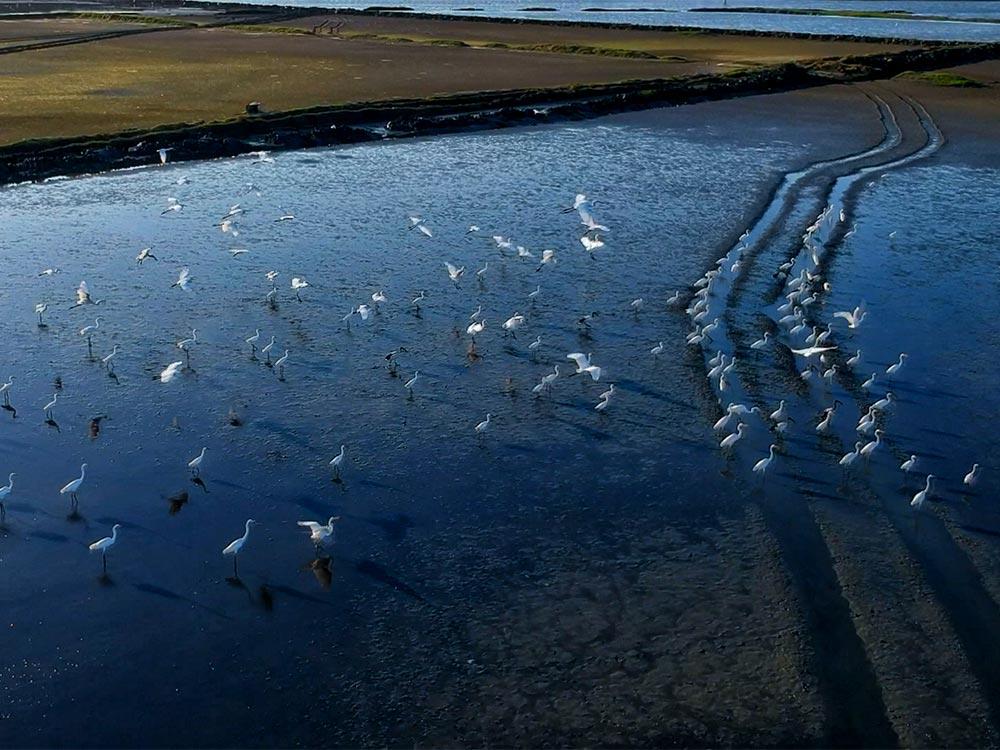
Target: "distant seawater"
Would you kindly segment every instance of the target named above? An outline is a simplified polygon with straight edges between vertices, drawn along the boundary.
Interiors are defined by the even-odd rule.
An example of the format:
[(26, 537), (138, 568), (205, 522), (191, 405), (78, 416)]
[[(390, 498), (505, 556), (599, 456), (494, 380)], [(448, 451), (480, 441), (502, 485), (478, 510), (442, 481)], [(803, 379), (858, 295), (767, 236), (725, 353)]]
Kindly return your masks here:
[[(976, 23), (970, 19), (1000, 19), (1000, 2), (993, 0), (828, 0), (734, 0), (727, 5), (778, 8), (812, 8), (850, 10), (901, 10), (920, 15), (948, 16), (950, 21), (931, 21), (744, 13), (692, 12), (691, 8), (724, 7), (723, 0), (432, 0), (425, 2), (418, 0), (258, 0), (293, 6), (319, 6), (329, 8), (362, 8), (372, 5), (407, 7), (420, 12), (457, 14), (484, 17), (501, 17), (686, 26), (715, 28), (886, 37), (965, 41), (1000, 41), (1000, 23)], [(542, 8), (551, 10), (525, 10), (529, 8)]]

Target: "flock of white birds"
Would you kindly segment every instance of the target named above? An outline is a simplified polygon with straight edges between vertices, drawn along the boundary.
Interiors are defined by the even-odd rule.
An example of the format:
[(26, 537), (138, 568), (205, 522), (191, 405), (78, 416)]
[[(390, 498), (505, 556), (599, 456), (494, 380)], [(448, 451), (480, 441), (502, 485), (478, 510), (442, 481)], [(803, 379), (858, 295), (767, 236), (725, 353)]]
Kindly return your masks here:
[[(829, 205), (806, 230), (798, 255), (780, 265), (774, 276), (784, 283), (784, 302), (776, 308), (778, 337), (767, 331), (749, 346), (756, 353), (774, 346), (784, 346), (803, 366), (799, 374), (804, 382), (819, 381), (826, 386), (832, 384), (840, 368), (830, 357), (840, 346), (830, 343), (834, 325), (823, 327), (808, 324), (809, 310), (831, 291), (831, 284), (823, 277), (822, 268), (826, 247), (823, 236), (835, 235), (834, 229), (847, 220), (843, 209), (837, 215)], [(712, 333), (720, 328), (719, 316), (706, 323), (713, 310), (712, 303), (718, 283), (730, 284), (743, 271), (751, 233), (748, 228), (732, 252), (718, 259), (714, 267), (695, 282), (693, 298), (685, 310), (693, 324), (687, 340), (690, 345), (699, 346), (706, 352), (709, 379), (724, 413), (714, 425), (714, 430), (726, 433), (720, 442), (721, 450), (728, 452), (747, 434), (749, 416), (755, 415), (780, 438), (789, 431), (791, 419), (784, 399), (773, 411), (727, 400), (737, 361), (736, 353), (728, 357), (721, 349), (711, 354)], [(861, 459), (867, 462), (883, 443), (884, 432), (878, 425), (898, 403), (894, 393), (887, 389), (881, 398), (873, 399), (857, 423), (858, 442), (838, 462), (847, 469)], [(875, 371), (859, 386), (866, 395), (879, 386), (881, 377), (889, 384), (901, 373), (909, 355), (904, 352), (881, 376)], [(834, 312), (832, 317), (845, 321), (847, 336), (857, 330), (868, 316), (864, 301), (852, 310)], [(828, 433), (841, 402), (835, 399), (819, 413), (814, 429), (819, 435)], [(752, 471), (763, 478), (775, 459), (780, 445), (772, 443), (767, 454), (753, 465)], [(931, 496), (934, 475), (927, 474), (924, 488), (912, 497), (911, 506), (919, 511)], [(982, 467), (976, 462), (962, 480), (966, 488), (976, 487)], [(917, 470), (918, 456), (912, 454), (899, 468), (906, 476)], [(863, 360), (859, 349), (844, 362), (852, 372)], [(669, 300), (675, 305), (683, 302), (679, 293)], [(855, 227), (842, 234), (845, 239), (854, 233)]]
[[(709, 320), (717, 283), (726, 277), (735, 278), (743, 267), (749, 229), (733, 252), (722, 258), (686, 292), (677, 291), (664, 301), (666, 308), (684, 307), (694, 326), (686, 341), (706, 351), (707, 377), (718, 394), (723, 413), (713, 429), (726, 433), (719, 443), (723, 452), (731, 452), (747, 431), (749, 416), (756, 415), (779, 437), (788, 431), (790, 419), (784, 399), (773, 411), (726, 401), (737, 357), (711, 351), (712, 335), (720, 326), (719, 316)], [(816, 234), (836, 220), (829, 207), (806, 232), (801, 257), (807, 261), (796, 275), (794, 258), (780, 266), (777, 276), (785, 280), (785, 302), (778, 307), (777, 336), (768, 331), (749, 346), (755, 353), (775, 345), (784, 346), (805, 363), (801, 378), (832, 383), (839, 369), (827, 356), (839, 347), (828, 342), (834, 328), (807, 325), (808, 310), (831, 288), (820, 272), (822, 244)], [(891, 390), (872, 402), (856, 427), (861, 439), (839, 462), (847, 468), (860, 459), (868, 460), (883, 442), (879, 421), (897, 402)], [(590, 353), (572, 351), (564, 356), (570, 365), (566, 374), (556, 364), (531, 390), (539, 398), (552, 390), (560, 378), (579, 375), (598, 383), (605, 372)], [(593, 201), (579, 193), (563, 213), (577, 213), (582, 228), (578, 242), (591, 256), (606, 245), (601, 234), (610, 231), (595, 218)], [(253, 357), (260, 353), (283, 381), (292, 353), (287, 349), (274, 359), (276, 336), (269, 336), (265, 342), (259, 328), (244, 339)], [(490, 237), (500, 254), (538, 263), (537, 270), (557, 265), (556, 251), (544, 250), (538, 258), (527, 248), (500, 234)], [(196, 328), (175, 344), (184, 357), (168, 363), (156, 377), (161, 384), (171, 384), (190, 362), (190, 352), (199, 342)], [(365, 302), (351, 307), (341, 320), (349, 328), (355, 317), (362, 324), (391, 302), (383, 290), (376, 290)], [(333, 542), (337, 516), (330, 517), (325, 524), (311, 520), (298, 521), (318, 548)], [(465, 328), (471, 357), (476, 357), (476, 341), (490, 326), (481, 304), (469, 316)], [(242, 535), (223, 548), (222, 554), (233, 558), (234, 574), (238, 575), (237, 561), (256, 522), (248, 518)], [(69, 496), (72, 514), (77, 514), (78, 495), (87, 477), (87, 464), (82, 465), (79, 476), (60, 488), (60, 495)], [(862, 325), (868, 313), (863, 302), (853, 310), (834, 313), (850, 333)], [(217, 221), (222, 233), (239, 236), (238, 222), (245, 209), (237, 203)], [(518, 310), (493, 326), (512, 338), (527, 322), (526, 316)], [(114, 524), (111, 535), (94, 542), (89, 549), (101, 553), (105, 573), (108, 552), (117, 542), (121, 524)], [(93, 297), (86, 281), (79, 282), (72, 307), (99, 306), (105, 301)], [(828, 431), (841, 403), (835, 399), (821, 414), (813, 429), (820, 434)], [(752, 466), (754, 474), (765, 476), (780, 450), (777, 442)], [(443, 282), (460, 285), (468, 269), (444, 261)], [(78, 330), (93, 360), (93, 337), (101, 331), (102, 318)], [(182, 267), (171, 287), (188, 293), (196, 279), (189, 267)], [(274, 306), (278, 293), (279, 270), (267, 271), (266, 303)], [(617, 394), (614, 383), (600, 394), (593, 410), (604, 414)], [(471, 426), (473, 434), (482, 441), (496, 419), (491, 412)], [(431, 239), (435, 234), (422, 217), (409, 216), (409, 229)], [(292, 276), (289, 289), (300, 302), (311, 285), (304, 277)], [(0, 489), (0, 524), (6, 517), (5, 501), (14, 490), (15, 473), (10, 473), (8, 483)], [(338, 482), (348, 448), (344, 444), (328, 464)], [(912, 498), (912, 506), (920, 509), (932, 492), (933, 475), (926, 476), (926, 487)], [(413, 399), (421, 376), (418, 369), (402, 384), (408, 399)], [(187, 464), (194, 477), (198, 477), (208, 449), (204, 448)], [(899, 375), (907, 360), (905, 352), (883, 375), (888, 381)], [(185, 208), (177, 198), (169, 198), (162, 215), (176, 214)], [(408, 304), (416, 315), (429, 296), (420, 290)], [(46, 421), (52, 422), (58, 402), (58, 392), (43, 408)], [(134, 257), (137, 264), (159, 260), (147, 246)], [(9, 407), (13, 376), (0, 384), (5, 407)], [(981, 469), (977, 463), (962, 481), (969, 487), (976, 485)], [(582, 331), (587, 332), (599, 313), (592, 313), (576, 319)], [(390, 371), (395, 376), (400, 348), (384, 356)], [(48, 303), (40, 302), (34, 308), (40, 327), (44, 327)], [(112, 373), (118, 346), (99, 360)], [(912, 455), (900, 468), (908, 474), (917, 468), (918, 457)], [(876, 387), (880, 376), (875, 372), (861, 386), (866, 392)], [(636, 314), (647, 304), (641, 296), (631, 301), (629, 310)], [(665, 344), (660, 340), (648, 352), (654, 359), (665, 352)], [(533, 356), (543, 344), (540, 334), (527, 347)], [(845, 361), (849, 369), (860, 365), (860, 350)], [(488, 262), (474, 272), (480, 281), (489, 270)], [(480, 234), (480, 226), (469, 225), (466, 235)], [(39, 276), (54, 276), (60, 269), (46, 268)], [(532, 302), (541, 292), (540, 284), (527, 296)], [(294, 214), (284, 214), (274, 221), (294, 221)], [(247, 251), (236, 247), (230, 251), (235, 256)]]

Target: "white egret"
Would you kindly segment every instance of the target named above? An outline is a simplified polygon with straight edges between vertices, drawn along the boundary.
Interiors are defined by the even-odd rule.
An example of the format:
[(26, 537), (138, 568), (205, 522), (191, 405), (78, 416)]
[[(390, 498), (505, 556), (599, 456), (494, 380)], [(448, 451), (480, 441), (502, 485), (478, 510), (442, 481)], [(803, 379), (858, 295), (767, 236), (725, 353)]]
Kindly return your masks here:
[(867, 460), (869, 460), (874, 451), (881, 445), (883, 433), (882, 429), (875, 429), (875, 439), (864, 445), (861, 449), (861, 455)]
[(824, 353), (837, 350), (838, 346), (825, 347), (813, 346), (801, 349), (791, 349), (792, 353), (807, 359)]
[(420, 291), (417, 297), (416, 297), (411, 300), (411, 304), (418, 313), (420, 309), (420, 302), (424, 301), (428, 297), (424, 291)]
[(388, 298), (382, 290), (378, 290), (371, 295), (372, 301), (377, 305), (388, 302)]
[(545, 265), (555, 265), (557, 262), (554, 249), (547, 249), (543, 251), (539, 266), (536, 268), (536, 272), (541, 270)]
[(198, 342), (197, 333), (197, 329), (193, 328), (189, 337), (179, 340), (176, 344), (177, 348), (183, 351), (187, 354), (189, 354), (190, 347)]
[(760, 460), (753, 466), (752, 470), (754, 473), (758, 473), (762, 476), (765, 476), (766, 472), (774, 458), (777, 447), (775, 444), (771, 444), (769, 448), (769, 453), (767, 457)]
[(971, 488), (976, 486), (981, 472), (981, 468), (979, 463), (974, 463), (972, 469), (964, 476), (963, 481), (964, 485)]
[(420, 375), (419, 370), (415, 370), (414, 374), (409, 380), (404, 383), (404, 388), (407, 390), (409, 398), (412, 399), (413, 395), (413, 388), (418, 379)]
[(655, 346), (650, 349), (650, 354), (655, 357), (659, 356), (661, 354), (665, 351), (665, 346), (663, 341), (659, 341)]
[(885, 397), (877, 401), (871, 405), (871, 409), (878, 411), (888, 411), (890, 407), (894, 405), (896, 401), (896, 398), (893, 392), (887, 391)]
[(245, 524), (245, 533), (240, 537), (233, 541), (222, 550), (223, 556), (232, 556), (234, 564), (234, 577), (238, 578), (238, 555), (247, 542), (251, 526), (257, 523), (252, 519), (248, 519)]
[(769, 415), (769, 419), (774, 422), (779, 422), (784, 420), (787, 416), (786, 402), (782, 399), (779, 403), (779, 407)]
[(361, 318), (364, 323), (369, 320), (373, 313), (372, 307), (366, 304), (362, 304), (357, 307), (355, 311)]
[(0, 384), (0, 393), (2, 393), (4, 397), (4, 405), (10, 405), (10, 390), (12, 386), (14, 380), (13, 376), (9, 376), (7, 382)]
[(630, 303), (630, 307), (633, 312), (637, 314), (643, 308), (644, 304), (644, 299), (640, 297), (639, 298), (633, 299)]
[(854, 450), (846, 454), (840, 459), (839, 464), (842, 466), (849, 467), (856, 461), (860, 454), (863, 444), (862, 442), (858, 441), (855, 445)]
[(51, 422), (53, 421), (52, 410), (58, 402), (58, 393), (54, 393), (51, 401), (50, 401), (43, 407), (43, 411), (47, 421)]
[(616, 394), (616, 386), (612, 383), (607, 390), (598, 395), (600, 399), (609, 399)]
[(113, 360), (117, 354), (119, 350), (118, 345), (114, 345), (113, 350), (107, 355), (101, 359), (101, 363), (110, 370), (113, 370)]
[(876, 374), (874, 371), (869, 378), (861, 384), (861, 388), (866, 391), (872, 389), (876, 384)]
[(926, 479), (926, 483), (924, 489), (914, 495), (910, 504), (915, 510), (921, 510), (926, 501), (931, 495), (932, 482), (935, 478), (933, 474), (929, 474)]
[(535, 340), (528, 345), (528, 349), (533, 352), (537, 351), (541, 347), (542, 343), (542, 339), (541, 335), (538, 335)]
[(550, 390), (553, 382), (559, 377), (559, 366), (555, 365), (552, 373), (548, 373), (542, 377), (539, 383), (533, 387), (532, 392), (538, 394), (545, 390)]
[(172, 287), (180, 287), (183, 291), (188, 291), (188, 286), (192, 279), (189, 268), (185, 266), (179, 272), (177, 281), (170, 285)]
[(0, 488), (0, 525), (5, 521), (6, 512), (5, 503), (6, 499), (12, 492), (14, 484), (15, 473), (10, 473), (8, 479), (8, 484)]
[(861, 418), (858, 423), (857, 430), (858, 432), (866, 435), (871, 433), (876, 424), (876, 420), (877, 410), (869, 407), (868, 411)]
[[(489, 268), (489, 264), (487, 260), (482, 268), (478, 269), (475, 274), (478, 280), (482, 281), (486, 274)], [(449, 275), (451, 275), (450, 268), (449, 270)], [(456, 278), (452, 280), (457, 280)]]
[(105, 537), (89, 545), (90, 552), (101, 552), (102, 556), (102, 563), (103, 571), (106, 575), (107, 569), (107, 553), (110, 548), (116, 544), (118, 532), (122, 525), (115, 523), (112, 528), (112, 535), (109, 537)]
[(516, 246), (517, 256), (520, 258), (533, 258), (534, 256), (528, 249), (523, 246)]
[(823, 417), (816, 426), (815, 431), (822, 433), (826, 433), (830, 427), (835, 411), (835, 407), (831, 407), (824, 409)]
[(157, 150), (158, 156), (159, 154), (160, 163), (165, 165), (168, 161), (169, 157), (169, 153), (174, 149), (171, 148), (160, 148)]
[(245, 342), (251, 346), (251, 353), (254, 354), (256, 353), (256, 345), (260, 338), (260, 329), (256, 328), (254, 334), (246, 338)]
[(737, 430), (723, 439), (720, 443), (720, 449), (727, 450), (733, 447), (743, 436), (746, 429), (746, 423), (740, 422), (737, 426)]
[(528, 299), (534, 302), (541, 293), (540, 285), (536, 285), (536, 289), (531, 292), (527, 295)]
[(896, 375), (900, 371), (909, 355), (906, 353), (901, 353), (897, 362), (886, 369), (886, 373), (890, 378)]
[(485, 419), (477, 424), (474, 429), (477, 435), (481, 435), (485, 433), (489, 428), (491, 424), (492, 415), (488, 412)]
[(834, 317), (842, 318), (847, 322), (849, 329), (855, 329), (860, 326), (868, 312), (860, 305), (852, 311), (838, 311), (833, 313)]
[(858, 349), (855, 354), (846, 361), (846, 365), (852, 368), (860, 363), (862, 353), (860, 349)]
[(167, 197), (167, 206), (162, 212), (161, 210), (161, 215), (164, 215), (168, 213), (181, 211), (183, 209), (183, 205), (177, 199), (173, 197)]
[(34, 311), (38, 316), (38, 327), (42, 328), (46, 327), (42, 317), (43, 313), (48, 309), (48, 305), (44, 303), (39, 303), (34, 306)]
[(480, 231), (480, 227), (478, 225), (472, 224), (467, 228), (466, 234), (470, 234), (479, 232)]
[(174, 378), (183, 366), (183, 361), (177, 361), (171, 363), (160, 373), (159, 378), (162, 383), (168, 383)]
[(346, 452), (346, 445), (340, 445), (340, 452), (327, 464), (334, 469), (335, 474), (335, 478), (339, 479), (340, 475), (340, 468), (345, 460)]
[(457, 284), (459, 280), (465, 272), (465, 266), (457, 267), (449, 262), (445, 262), (444, 264), (451, 280)]
[(750, 346), (751, 349), (756, 350), (761, 350), (765, 348), (768, 344), (770, 342), (771, 336), (770, 332), (764, 332), (763, 337), (753, 342)]
[(329, 544), (334, 534), (334, 524), (340, 520), (341, 516), (331, 516), (326, 524), (321, 524), (315, 521), (309, 521), (301, 520), (297, 522), (297, 525), (308, 529), (310, 533), (310, 540), (318, 547), (325, 544)]
[(473, 321), (477, 321), (481, 319), (482, 315), (482, 304), (479, 304), (477, 308), (474, 312), (470, 314), (469, 319)]
[(78, 506), (77, 494), (86, 476), (87, 463), (81, 464), (80, 476), (76, 479), (72, 480), (60, 489), (60, 495), (69, 495), (71, 500), (71, 510), (75, 513)]
[(100, 327), (101, 317), (96, 317), (94, 324), (86, 326), (80, 329), (79, 334), (82, 337), (86, 337), (88, 345), (88, 351), (92, 350), (92, 337), (95, 332), (99, 330)]
[(268, 344), (264, 345), (260, 351), (266, 355), (266, 360), (267, 364), (271, 364), (270, 359), (270, 352), (273, 348), (275, 343), (275, 336), (272, 335)]
[(594, 408), (595, 411), (602, 412), (607, 409), (610, 403), (610, 398), (601, 398)]
[(145, 247), (140, 250), (135, 259), (137, 264), (141, 264), (148, 259), (159, 260), (152, 252), (150, 247)]
[(188, 462), (188, 467), (196, 477), (200, 475), (200, 468), (204, 460), (206, 454), (207, 448), (203, 447), (201, 450), (200, 454)]
[(279, 359), (275, 361), (274, 366), (275, 370), (278, 372), (278, 376), (280, 380), (284, 380), (284, 366), (288, 359), (289, 355), (289, 350), (285, 349), (283, 355)]
[(295, 291), (296, 297), (301, 303), (300, 293), (302, 289), (309, 287), (311, 285), (306, 280), (300, 277), (293, 277), (291, 280), (291, 289)]
[(471, 336), (474, 342), (476, 336), (481, 333), (484, 329), (486, 324), (486, 320), (481, 320), (471, 323), (467, 328), (467, 334)]
[(910, 457), (900, 465), (900, 469), (905, 473), (909, 473), (913, 471), (916, 467), (917, 461), (918, 459), (916, 454), (908, 456)]
[(60, 270), (57, 266), (53, 268), (48, 268), (38, 273), (38, 277), (46, 276), (50, 277), (60, 272)]
[(509, 332), (512, 336), (516, 338), (516, 330), (524, 324), (526, 320), (524, 316), (520, 313), (516, 313), (507, 320), (501, 325), (505, 332)]
[(85, 281), (81, 281), (76, 291), (76, 301), (72, 307), (76, 307), (91, 304), (97, 305), (102, 303), (105, 300), (95, 300), (89, 291), (89, 287)]
[(595, 234), (593, 238), (587, 235), (580, 238), (580, 241), (586, 251), (593, 256), (593, 253), (599, 249), (605, 246), (604, 241), (600, 239), (599, 235)]
[(592, 364), (591, 361), (592, 354), (586, 354), (575, 352), (567, 355), (566, 358), (575, 362), (577, 369), (574, 374), (588, 373), (591, 377), (593, 381), (599, 381), (602, 371), (600, 367)]

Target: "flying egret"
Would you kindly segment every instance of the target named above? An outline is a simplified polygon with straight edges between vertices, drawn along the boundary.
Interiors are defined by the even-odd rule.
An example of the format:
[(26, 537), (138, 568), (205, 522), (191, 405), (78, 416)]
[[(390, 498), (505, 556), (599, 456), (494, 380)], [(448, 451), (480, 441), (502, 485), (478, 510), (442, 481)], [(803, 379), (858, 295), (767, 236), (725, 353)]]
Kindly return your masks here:
[(536, 272), (541, 270), (544, 266), (557, 264), (557, 260), (555, 255), (555, 251), (551, 249), (543, 250), (539, 266), (536, 268)]
[(807, 359), (828, 352), (837, 350), (838, 346), (825, 347), (813, 346), (801, 349), (789, 349), (792, 353)]
[(161, 212), (161, 216), (169, 213), (182, 211), (183, 205), (174, 197), (167, 197), (167, 207)]
[(901, 353), (897, 362), (886, 369), (886, 374), (891, 378), (897, 374), (903, 366), (905, 361), (910, 356), (906, 353)]
[(107, 569), (107, 553), (110, 548), (115, 545), (117, 538), (117, 534), (122, 525), (115, 523), (112, 528), (112, 535), (109, 537), (105, 537), (89, 545), (90, 552), (101, 552), (102, 556), (102, 561), (103, 571), (106, 575)]
[(357, 307), (355, 311), (361, 318), (364, 323), (369, 320), (373, 313), (372, 307), (366, 304), (362, 304)]
[(376, 307), (381, 304), (388, 302), (388, 298), (382, 290), (378, 290), (371, 295), (371, 300), (375, 303)]
[(47, 421), (52, 422), (53, 420), (52, 414), (52, 410), (58, 401), (58, 393), (54, 393), (51, 401), (50, 401), (43, 407), (43, 411)]
[(606, 245), (597, 233), (592, 239), (588, 234), (580, 238), (580, 242), (588, 253), (593, 257), (594, 252)]
[(188, 291), (188, 286), (192, 279), (189, 267), (184, 266), (179, 272), (177, 281), (171, 284), (171, 288), (178, 287), (185, 291)]
[(724, 450), (728, 450), (734, 446), (743, 436), (746, 429), (746, 423), (740, 422), (737, 426), (737, 430), (723, 439), (720, 443), (720, 448)]
[(516, 313), (507, 320), (501, 325), (505, 332), (509, 332), (516, 339), (516, 330), (524, 324), (526, 319), (521, 313)]
[(335, 475), (335, 479), (340, 479), (340, 468), (345, 460), (346, 452), (346, 445), (340, 445), (340, 452), (327, 464), (334, 469)]
[(199, 455), (188, 462), (188, 467), (196, 477), (200, 475), (200, 468), (204, 460), (207, 448), (203, 447)]
[(974, 463), (972, 469), (964, 476), (963, 481), (964, 485), (971, 488), (976, 486), (981, 472), (981, 468), (979, 463)]
[(159, 378), (162, 383), (168, 383), (173, 379), (183, 366), (183, 361), (177, 361), (171, 363), (160, 373)]
[(72, 307), (76, 307), (91, 304), (96, 305), (100, 304), (104, 301), (103, 299), (97, 300), (93, 299), (86, 281), (81, 281), (76, 290), (76, 301)]
[(838, 311), (833, 313), (834, 317), (842, 318), (847, 322), (849, 329), (856, 329), (860, 326), (868, 312), (860, 305), (852, 311)]
[(44, 303), (39, 303), (34, 306), (34, 311), (38, 316), (38, 328), (43, 328), (47, 326), (43, 321), (42, 314), (48, 309), (48, 305)]
[(926, 479), (926, 483), (924, 489), (914, 495), (910, 504), (915, 510), (921, 510), (926, 501), (931, 495), (932, 482), (935, 478), (933, 474), (929, 474)]
[(447, 271), (452, 282), (458, 283), (459, 280), (465, 272), (465, 266), (457, 267), (449, 262), (444, 262)]
[(61, 495), (69, 495), (71, 500), (71, 510), (75, 513), (78, 506), (77, 494), (86, 476), (87, 463), (82, 463), (79, 478), (72, 480), (59, 490)]
[(222, 550), (223, 556), (232, 556), (234, 564), (234, 577), (238, 578), (238, 567), (237, 565), (238, 555), (248, 540), (250, 528), (257, 523), (252, 519), (248, 519), (245, 524), (245, 533), (240, 537), (233, 541)]
[(334, 534), (334, 524), (340, 520), (341, 516), (331, 516), (326, 524), (321, 524), (315, 521), (309, 521), (301, 520), (297, 522), (297, 525), (308, 529), (310, 533), (310, 538), (316, 547), (330, 543)]
[(159, 260), (152, 252), (150, 247), (145, 247), (139, 251), (135, 259), (137, 264), (141, 264), (148, 259)]
[(10, 473), (8, 479), (8, 484), (0, 488), (0, 524), (2, 524), (5, 520), (6, 511), (5, 504), (6, 499), (12, 492), (14, 484), (15, 473)]
[(38, 273), (38, 277), (46, 276), (50, 277), (60, 272), (60, 270), (57, 266), (53, 268), (48, 268)]
[(602, 368), (591, 363), (591, 358), (592, 354), (585, 354), (578, 352), (567, 354), (566, 358), (575, 362), (577, 369), (574, 375), (584, 373), (588, 373), (594, 382), (599, 381), (602, 372)]
[(777, 446), (775, 444), (771, 444), (769, 448), (769, 455), (755, 463), (752, 469), (753, 473), (758, 473), (762, 476), (765, 476), (767, 470), (774, 459)]
[(299, 277), (293, 277), (291, 280), (291, 287), (295, 292), (297, 300), (301, 302), (300, 294), (301, 290), (310, 286), (310, 285), (306, 280)]
[(174, 149), (170, 148), (159, 148), (157, 151), (160, 161), (161, 165), (167, 164), (169, 157), (169, 153)]

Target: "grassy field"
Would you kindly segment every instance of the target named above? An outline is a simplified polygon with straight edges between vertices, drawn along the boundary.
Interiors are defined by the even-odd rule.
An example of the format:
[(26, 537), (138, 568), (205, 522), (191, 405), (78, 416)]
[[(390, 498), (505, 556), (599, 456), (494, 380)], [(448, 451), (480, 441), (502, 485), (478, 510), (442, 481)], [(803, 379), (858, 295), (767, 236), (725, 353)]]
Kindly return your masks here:
[[(895, 47), (881, 44), (680, 32), (510, 24), (333, 14), (260, 26), (202, 28), (158, 22), (152, 33), (0, 55), (0, 144), (35, 138), (97, 134), (165, 124), (219, 120), (240, 115), (248, 101), (261, 101), (266, 110), (275, 111), (319, 105), (507, 89), (548, 87), (689, 75), (778, 62), (890, 50)], [(0, 39), (52, 39), (131, 27), (116, 16), (10, 21)], [(325, 20), (338, 26), (335, 33), (309, 33)]]

